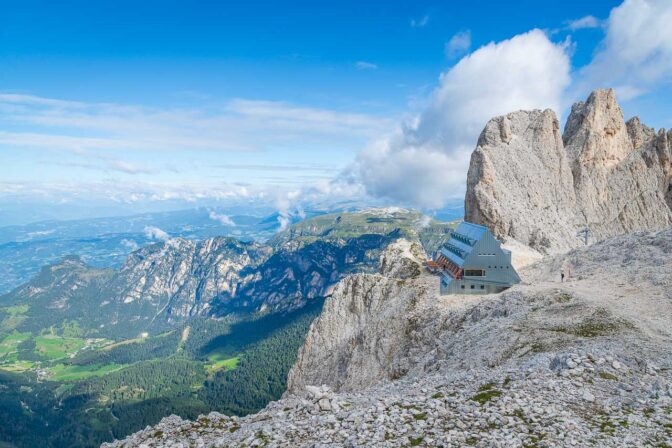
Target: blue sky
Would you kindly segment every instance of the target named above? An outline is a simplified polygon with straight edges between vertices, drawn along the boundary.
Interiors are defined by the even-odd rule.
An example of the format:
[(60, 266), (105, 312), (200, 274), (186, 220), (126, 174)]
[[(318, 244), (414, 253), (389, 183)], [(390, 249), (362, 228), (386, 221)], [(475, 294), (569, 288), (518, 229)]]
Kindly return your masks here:
[[(511, 108), (552, 107), (563, 116), (567, 107), (594, 87), (615, 86), (627, 115), (639, 114), (648, 125), (671, 127), (669, 78), (672, 71), (672, 52), (663, 23), (670, 13), (669, 1), (629, 0), (624, 3), (603, 1), (340, 2), (102, 1), (0, 1), (0, 219), (26, 212), (16, 204), (43, 204), (53, 217), (73, 217), (62, 210), (89, 207), (91, 214), (174, 207), (203, 203), (265, 202), (284, 212), (310, 203), (345, 198), (435, 208), (460, 200), (466, 159), (488, 117)], [(438, 167), (447, 180), (435, 185)], [(500, 79), (501, 90), (489, 92)], [(523, 95), (507, 94), (521, 87)], [(476, 98), (487, 93), (493, 101)], [(619, 61), (616, 69), (607, 61)]]

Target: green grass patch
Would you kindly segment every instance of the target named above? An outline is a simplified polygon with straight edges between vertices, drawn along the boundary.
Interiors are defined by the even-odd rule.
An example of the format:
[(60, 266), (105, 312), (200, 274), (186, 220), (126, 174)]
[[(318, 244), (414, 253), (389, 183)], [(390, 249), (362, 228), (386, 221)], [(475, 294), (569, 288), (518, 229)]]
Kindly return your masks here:
[(553, 330), (581, 337), (590, 338), (609, 335), (628, 330), (634, 330), (635, 328), (630, 322), (620, 319), (614, 318), (606, 309), (598, 308), (592, 315), (581, 322), (573, 326), (556, 328)]
[(12, 360), (8, 363), (0, 365), (0, 369), (3, 370), (13, 372), (23, 372), (31, 370), (34, 368), (34, 363), (30, 361)]
[(206, 364), (206, 369), (209, 374), (211, 374), (223, 369), (228, 370), (232, 370), (236, 369), (238, 364), (240, 361), (240, 356), (232, 357), (227, 357), (221, 354), (211, 354), (208, 358), (208, 364)]
[(494, 389), (494, 385), (490, 383), (483, 385), (479, 388), (479, 393), (471, 397), (470, 399), (477, 402), (482, 405), (496, 397), (500, 397), (502, 394), (502, 392), (496, 389)]
[(565, 293), (561, 293), (557, 295), (554, 298), (557, 303), (566, 303), (572, 300), (572, 296), (569, 294)]
[(410, 437), (409, 436), (410, 446), (419, 446), (422, 442), (425, 439), (423, 438), (425, 437), (421, 436), (416, 438)]
[(599, 372), (599, 376), (603, 379), (615, 381), (619, 380), (618, 379), (618, 377), (608, 372)]
[(12, 334), (7, 335), (0, 343), (0, 362), (5, 357), (16, 352), (18, 347), (20, 343), (32, 337), (31, 333), (23, 333), (14, 331)]
[(92, 377), (98, 377), (120, 370), (127, 366), (117, 364), (95, 365), (85, 365), (87, 366), (57, 364), (49, 369), (51, 375), (50, 380), (55, 381), (76, 381)]
[(48, 359), (61, 359), (75, 354), (86, 345), (85, 340), (80, 338), (72, 338), (53, 335), (43, 335), (35, 338), (36, 347), (35, 348), (35, 352), (42, 357)]

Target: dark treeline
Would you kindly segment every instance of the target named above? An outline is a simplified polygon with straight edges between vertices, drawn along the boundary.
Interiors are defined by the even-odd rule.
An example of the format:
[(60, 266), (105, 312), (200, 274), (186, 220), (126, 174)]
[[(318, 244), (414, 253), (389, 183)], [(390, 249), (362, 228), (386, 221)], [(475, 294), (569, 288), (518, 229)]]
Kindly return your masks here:
[(267, 336), (251, 346), (244, 353), (240, 362), (235, 370), (217, 372), (212, 379), (207, 380), (199, 396), (205, 403), (221, 412), (228, 414), (245, 415), (259, 410), (272, 400), (277, 400), (285, 390), (287, 375), (296, 358), (297, 352), (303, 341), (310, 325), (319, 312), (321, 302), (304, 310), (297, 316), (281, 325)]

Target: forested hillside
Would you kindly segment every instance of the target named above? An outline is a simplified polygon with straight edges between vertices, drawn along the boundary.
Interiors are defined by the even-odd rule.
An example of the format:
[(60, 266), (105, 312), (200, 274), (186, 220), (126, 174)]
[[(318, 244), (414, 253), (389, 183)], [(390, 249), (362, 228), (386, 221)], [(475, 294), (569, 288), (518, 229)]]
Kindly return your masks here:
[[(95, 446), (104, 441), (121, 437), (157, 422), (166, 415), (175, 414), (191, 418), (215, 410), (228, 414), (243, 415), (262, 409), (269, 401), (279, 398), (285, 389), (287, 375), (310, 324), (321, 308), (322, 300), (314, 300), (310, 305), (293, 312), (248, 318), (234, 318), (219, 320), (198, 318), (188, 325), (159, 336), (98, 345), (83, 349), (73, 357), (60, 358), (56, 352), (40, 355), (27, 349), (11, 354), (20, 363), (35, 363), (37, 369), (20, 372), (0, 371), (0, 417), (6, 424), (0, 425), (0, 440), (19, 446)], [(65, 343), (65, 337), (54, 336), (47, 339), (61, 345)]]

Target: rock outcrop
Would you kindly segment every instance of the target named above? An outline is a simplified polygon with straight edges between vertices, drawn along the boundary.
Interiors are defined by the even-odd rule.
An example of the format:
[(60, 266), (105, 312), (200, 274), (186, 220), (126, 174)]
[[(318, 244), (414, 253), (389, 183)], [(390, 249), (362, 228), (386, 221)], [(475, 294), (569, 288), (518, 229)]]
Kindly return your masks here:
[(465, 203), (465, 220), (486, 225), (501, 239), (513, 238), (543, 253), (559, 253), (581, 245), (578, 230), (588, 227), (597, 240), (634, 231), (663, 229), (672, 226), (672, 173), (670, 140), (672, 133), (661, 130), (657, 133), (641, 124), (637, 117), (625, 122), (613, 90), (595, 90), (585, 102), (579, 102), (573, 106), (562, 136), (556, 114), (550, 110), (519, 111), (492, 119), (486, 126), (472, 155), (468, 176)]
[(404, 351), (406, 336), (414, 323), (405, 317), (413, 315), (419, 294), (427, 294), (438, 287), (436, 280), (422, 288), (418, 282), (422, 267), (421, 248), (404, 240), (400, 240), (390, 246), (381, 256), (381, 275), (371, 274), (358, 274), (347, 277), (337, 284), (330, 298), (326, 300), (322, 313), (313, 324), (299, 353), (297, 360), (288, 377), (287, 393), (302, 393), (307, 385), (326, 385), (337, 390), (354, 390), (374, 384), (382, 380), (402, 375), (408, 369), (397, 355)]

